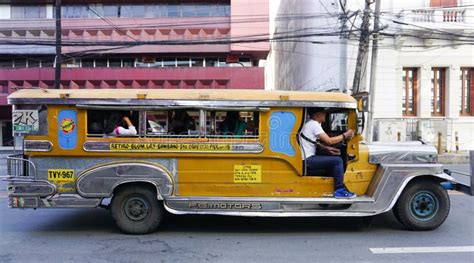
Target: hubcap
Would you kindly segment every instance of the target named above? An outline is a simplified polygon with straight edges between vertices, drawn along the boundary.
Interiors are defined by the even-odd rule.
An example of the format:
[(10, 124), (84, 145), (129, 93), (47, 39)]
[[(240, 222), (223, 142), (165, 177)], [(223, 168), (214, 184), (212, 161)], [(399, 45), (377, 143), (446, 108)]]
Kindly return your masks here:
[(128, 218), (135, 221), (139, 221), (144, 219), (147, 215), (148, 213), (149, 207), (146, 201), (143, 199), (139, 197), (132, 197), (125, 202), (123, 208), (125, 213)]
[(421, 191), (416, 193), (413, 197), (410, 202), (410, 211), (413, 216), (417, 219), (421, 221), (427, 221), (433, 218), (436, 214), (438, 210), (438, 200), (432, 192), (428, 191)]

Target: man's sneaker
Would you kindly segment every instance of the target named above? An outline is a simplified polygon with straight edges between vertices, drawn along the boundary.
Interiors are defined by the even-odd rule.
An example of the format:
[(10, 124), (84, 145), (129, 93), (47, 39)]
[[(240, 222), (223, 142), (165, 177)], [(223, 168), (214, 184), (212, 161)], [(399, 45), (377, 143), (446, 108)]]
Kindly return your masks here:
[(356, 194), (349, 192), (345, 187), (343, 188), (342, 188), (335, 190), (334, 195), (335, 198), (346, 198), (351, 199), (356, 197)]

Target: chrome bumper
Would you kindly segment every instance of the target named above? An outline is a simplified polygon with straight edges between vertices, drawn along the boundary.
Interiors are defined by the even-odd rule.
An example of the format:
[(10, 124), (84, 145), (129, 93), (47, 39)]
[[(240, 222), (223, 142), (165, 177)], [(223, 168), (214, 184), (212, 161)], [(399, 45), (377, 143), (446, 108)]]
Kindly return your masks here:
[(27, 159), (23, 158), (23, 155), (13, 155), (7, 157), (7, 175), (1, 178), (8, 183), (7, 187), (8, 191), (8, 206), (11, 208), (57, 208), (62, 207), (66, 208), (93, 207), (99, 207), (101, 200), (100, 198), (84, 198), (76, 194), (58, 194), (56, 185), (46, 180), (37, 180), (35, 164)]

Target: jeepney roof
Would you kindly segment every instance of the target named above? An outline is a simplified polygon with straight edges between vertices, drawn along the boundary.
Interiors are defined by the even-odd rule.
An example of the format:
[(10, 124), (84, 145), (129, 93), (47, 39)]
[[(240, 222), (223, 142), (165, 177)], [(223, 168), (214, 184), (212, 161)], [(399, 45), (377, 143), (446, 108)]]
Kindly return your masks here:
[[(93, 89), (95, 90), (85, 89), (78, 90), (70, 89), (24, 89), (16, 91), (8, 96), (8, 100), (10, 104), (90, 104), (97, 105), (112, 104), (151, 105), (151, 103), (155, 104), (164, 105), (160, 101), (170, 105), (180, 105), (182, 104), (170, 102), (189, 101), (194, 101), (198, 103), (212, 102), (229, 102), (233, 104), (244, 101), (249, 102), (267, 102), (265, 103), (250, 103), (254, 106), (304, 106), (298, 102), (307, 102), (311, 104), (307, 106), (319, 106), (328, 107), (339, 105), (338, 107), (351, 108), (355, 108), (356, 102), (354, 98), (347, 94), (331, 92), (289, 91), (276, 91), (233, 89)], [(313, 104), (319, 102), (326, 102), (327, 105)]]

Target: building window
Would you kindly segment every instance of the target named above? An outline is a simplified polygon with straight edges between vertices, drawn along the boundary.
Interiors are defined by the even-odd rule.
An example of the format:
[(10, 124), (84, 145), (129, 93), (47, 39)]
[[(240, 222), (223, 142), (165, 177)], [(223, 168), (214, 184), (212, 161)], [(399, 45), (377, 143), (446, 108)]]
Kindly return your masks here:
[(94, 67), (94, 59), (90, 58), (91, 59), (82, 59), (82, 67), (88, 68), (89, 67)]
[(473, 116), (474, 106), (474, 68), (461, 68), (461, 78), (462, 86), (461, 84), (460, 109), (460, 115), (465, 116)]
[(61, 9), (61, 14), (62, 18), (88, 18), (92, 15), (89, 14), (89, 10), (88, 6), (82, 5), (72, 5), (70, 6), (62, 6)]
[(50, 68), (54, 67), (54, 59), (51, 59), (47, 60), (42, 60), (41, 63), (41, 67), (44, 68)]
[[(231, 8), (229, 4), (147, 4), (143, 5), (129, 4), (108, 4), (104, 5), (100, 4), (92, 4), (88, 5), (62, 5), (62, 18), (92, 18), (97, 19), (105, 17), (118, 18), (150, 18), (173, 17), (217, 17), (221, 16), (226, 17), (230, 16)], [(37, 6), (15, 6), (15, 10), (12, 9), (12, 18), (45, 18), (46, 14), (46, 6), (41, 6), (44, 10), (38, 13)], [(55, 9), (53, 9), (53, 17), (55, 17)], [(36, 12), (39, 14), (31, 14), (31, 12)]]
[(11, 5), (11, 18), (14, 19), (31, 19), (46, 18), (46, 6), (44, 5), (33, 5), (17, 6), (13, 5), (12, 7)]
[(36, 59), (29, 59), (27, 62), (29, 68), (38, 67), (40, 67), (40, 60)]
[(0, 59), (0, 68), (12, 68), (13, 66), (13, 59)]
[(14, 67), (17, 68), (26, 68), (27, 66), (26, 59), (15, 59), (14, 62)]
[(418, 72), (417, 68), (403, 68), (403, 72), (402, 79), (403, 83), (402, 102), (402, 106), (403, 116), (416, 116), (417, 98), (417, 88), (418, 84), (417, 79), (418, 81), (417, 72)]
[(444, 116), (445, 110), (445, 105), (444, 100), (445, 102), (446, 76), (446, 68), (432, 68), (432, 76), (431, 81), (432, 85), (431, 92), (431, 110), (432, 116)]
[(101, 58), (99, 59), (95, 59), (95, 67), (99, 67), (106, 68), (108, 65), (108, 60), (105, 58)]

